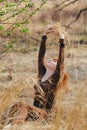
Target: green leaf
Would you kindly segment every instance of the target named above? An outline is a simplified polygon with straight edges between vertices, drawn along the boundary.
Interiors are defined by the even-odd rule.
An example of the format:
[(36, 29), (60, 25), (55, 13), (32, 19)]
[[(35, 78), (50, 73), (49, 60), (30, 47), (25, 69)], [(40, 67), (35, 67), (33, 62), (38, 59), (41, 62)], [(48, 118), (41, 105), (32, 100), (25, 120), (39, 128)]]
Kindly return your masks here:
[(2, 16), (6, 13), (3, 11), (1, 13), (0, 11), (0, 16)]
[(20, 30), (20, 32), (25, 33), (29, 32), (29, 29), (28, 28), (24, 28)]
[(3, 30), (3, 26), (0, 26), (0, 30)]
[(28, 3), (24, 6), (27, 7), (33, 7), (34, 3), (33, 5), (33, 2), (29, 3)]
[(5, 44), (5, 50), (3, 51), (7, 52), (11, 52), (13, 48), (13, 43), (11, 42), (9, 42)]
[(20, 23), (16, 23), (15, 26), (15, 27), (19, 27), (21, 24)]
[(17, 6), (13, 3), (8, 3), (7, 2), (6, 7), (10, 7)]
[(3, 2), (3, 0), (0, 0), (0, 2)]

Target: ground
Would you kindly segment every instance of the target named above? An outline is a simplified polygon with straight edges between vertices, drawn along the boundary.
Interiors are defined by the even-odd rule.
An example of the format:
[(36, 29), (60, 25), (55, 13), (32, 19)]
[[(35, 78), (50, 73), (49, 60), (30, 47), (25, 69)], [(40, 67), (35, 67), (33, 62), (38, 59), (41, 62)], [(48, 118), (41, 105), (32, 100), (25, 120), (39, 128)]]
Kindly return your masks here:
[[(42, 129), (49, 130), (86, 130), (87, 128), (87, 100), (86, 102), (87, 96), (87, 80), (86, 82), (87, 76), (87, 53), (86, 55), (87, 50), (87, 46), (85, 45), (76, 45), (72, 47), (66, 47), (65, 54), (65, 69), (69, 75), (68, 89), (65, 93), (61, 88), (58, 93), (52, 112), (49, 116), (47, 120), (48, 121), (43, 120), (34, 122), (27, 122), (22, 125), (20, 125), (11, 127), (12, 130), (29, 130), (33, 129), (38, 130)], [(0, 105), (0, 119), (2, 123), (2, 116), (4, 117), (7, 112), (7, 111), (12, 104), (18, 101), (21, 101), (26, 102), (32, 105), (33, 101), (34, 93), (33, 86), (37, 79), (37, 65), (38, 47), (37, 49), (25, 54), (18, 52), (17, 54), (16, 52), (6, 53), (0, 54), (0, 100), (1, 98)], [(48, 47), (46, 57), (53, 57), (57, 56), (58, 53), (55, 47)], [(0, 124), (2, 129), (3, 125), (1, 124)]]

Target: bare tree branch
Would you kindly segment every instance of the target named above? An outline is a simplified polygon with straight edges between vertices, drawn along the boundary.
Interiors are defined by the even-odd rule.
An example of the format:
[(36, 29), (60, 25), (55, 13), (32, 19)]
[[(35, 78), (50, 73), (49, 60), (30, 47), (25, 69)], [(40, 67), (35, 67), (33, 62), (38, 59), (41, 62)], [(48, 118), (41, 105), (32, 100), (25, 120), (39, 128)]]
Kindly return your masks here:
[(77, 21), (80, 17), (83, 12), (87, 11), (87, 7), (85, 8), (80, 10), (77, 15), (75, 19), (70, 22), (66, 27), (70, 27), (70, 25)]
[[(75, 0), (73, 1), (72, 1), (67, 4), (66, 4), (62, 7), (55, 11), (56, 12), (58, 12), (62, 10), (66, 7), (80, 0)], [(63, 2), (61, 2), (63, 3), (59, 5), (61, 5), (67, 2), (68, 1), (70, 1), (68, 0)]]
[(87, 10), (87, 6), (86, 8), (80, 10), (76, 18), (76, 20), (79, 19), (79, 18), (81, 14), (82, 13), (86, 11)]
[[(56, 5), (56, 8), (58, 8), (62, 5), (68, 1), (71, 1), (69, 0), (65, 0), (60, 3), (61, 4)], [(54, 8), (55, 8), (55, 7), (54, 6)]]
[[(66, 1), (62, 1), (58, 6), (55, 7), (60, 8), (54, 12), (56, 12), (56, 13), (63, 10), (64, 8), (72, 4), (75, 4), (73, 3), (80, 1), (78, 0), (69, 1), (71, 0), (64, 0)], [(77, 21), (80, 17), (83, 12), (87, 11), (87, 7), (82, 9), (78, 12), (78, 13), (74, 20), (73, 20), (66, 26), (63, 27), (70, 27), (70, 25)], [(68, 3), (66, 2), (71, 1)], [(61, 8), (61, 6), (62, 6), (62, 7)]]

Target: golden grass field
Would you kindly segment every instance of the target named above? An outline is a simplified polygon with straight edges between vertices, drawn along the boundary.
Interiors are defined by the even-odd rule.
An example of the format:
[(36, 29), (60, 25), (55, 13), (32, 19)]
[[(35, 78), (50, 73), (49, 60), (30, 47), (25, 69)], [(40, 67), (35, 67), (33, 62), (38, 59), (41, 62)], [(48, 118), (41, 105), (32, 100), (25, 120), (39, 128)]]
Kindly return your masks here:
[[(86, 81), (87, 76), (86, 72), (87, 68), (87, 64), (86, 55), (87, 48), (86, 45), (78, 45), (75, 47), (68, 48), (66, 45), (65, 54), (65, 69), (68, 73), (69, 75), (68, 90), (66, 91), (65, 92), (63, 88), (59, 89), (54, 106), (52, 110), (52, 113), (50, 113), (47, 120), (39, 120), (32, 122), (34, 121), (23, 123), (25, 124), (11, 126), (10, 130), (38, 130), (44, 130), (42, 129), (51, 130), (86, 130), (87, 128), (87, 79)], [(29, 53), (23, 54), (19, 52), (20, 53), (14, 53), (2, 54), (0, 58), (1, 62), (0, 67), (0, 123), (0, 128), (4, 128), (3, 127), (4, 124), (5, 127), (7, 121), (5, 119), (7, 112), (10, 107), (11, 106), (18, 101), (26, 102), (32, 105), (34, 93), (33, 86), (37, 79), (37, 63), (38, 47), (37, 50)], [(56, 47), (49, 46), (47, 50), (46, 56), (47, 58), (49, 54), (49, 57), (53, 57), (57, 56), (58, 53)], [(12, 80), (9, 80), (9, 74), (12, 78)], [(69, 58), (68, 55), (70, 52), (71, 56)], [(5, 123), (3, 124), (4, 121), (5, 120)]]

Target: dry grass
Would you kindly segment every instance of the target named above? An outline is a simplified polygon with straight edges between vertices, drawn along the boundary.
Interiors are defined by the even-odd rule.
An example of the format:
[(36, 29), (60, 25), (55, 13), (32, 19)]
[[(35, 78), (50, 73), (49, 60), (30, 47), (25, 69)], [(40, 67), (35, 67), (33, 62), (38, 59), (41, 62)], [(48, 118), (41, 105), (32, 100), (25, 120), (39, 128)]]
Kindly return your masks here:
[[(64, 94), (65, 93), (61, 90), (63, 89), (59, 90), (59, 92), (57, 96), (56, 102), (53, 108), (52, 112), (49, 116), (47, 120), (48, 121), (43, 120), (39, 120), (32, 122), (25, 122), (27, 123), (11, 126), (11, 130), (16, 130), (14, 129), (21, 130), (26, 130), (30, 129), (35, 130), (33, 129), (38, 130), (42, 129), (51, 130), (82, 130), (86, 130), (87, 126), (87, 106), (86, 102), (87, 94), (86, 96), (87, 87), (85, 87), (87, 82), (85, 80), (84, 83), (73, 84), (72, 90)], [(20, 85), (17, 85), (9, 89), (9, 91), (7, 90), (1, 98), (2, 98), (2, 102), (0, 102), (0, 107), (1, 115), (15, 102), (18, 100), (18, 92), (19, 94), (22, 88), (23, 90), (24, 84), (22, 87), (21, 83)], [(2, 125), (1, 123), (1, 127), (3, 127)], [(5, 123), (4, 126), (6, 123), (5, 121)], [(21, 87), (19, 86), (21, 85)], [(80, 89), (79, 87), (80, 85)], [(74, 88), (75, 87), (77, 88)]]
[[(47, 120), (39, 120), (32, 122), (33, 121), (29, 122), (23, 123), (25, 124), (11, 126), (10, 130), (28, 130), (30, 129), (35, 130), (39, 130), (43, 129), (48, 130), (86, 130), (87, 128), (87, 101), (86, 103), (87, 95), (87, 83), (85, 75), (86, 68), (84, 68), (84, 65), (86, 65), (85, 53), (87, 48), (85, 47), (87, 46), (78, 46), (75, 48), (70, 48), (71, 54), (72, 52), (73, 56), (74, 57), (66, 58), (65, 63), (67, 71), (68, 72), (69, 71), (70, 76), (70, 80), (68, 85), (69, 89), (65, 92), (61, 89), (59, 89), (54, 106), (52, 111), (49, 115)], [(34, 93), (33, 90), (33, 85), (35, 81), (36, 83), (36, 75), (37, 71), (36, 69), (37, 63), (37, 59), (34, 60), (33, 57), (36, 57), (38, 51), (34, 52), (32, 50), (32, 53), (23, 55), (21, 53), (18, 57), (18, 55), (11, 53), (13, 54), (6, 55), (1, 59), (1, 64), (0, 68), (1, 72), (0, 73), (2, 73), (3, 68), (7, 69), (7, 71), (3, 73), (6, 74), (8, 70), (9, 67), (13, 67), (11, 66), (14, 65), (11, 73), (13, 78), (12, 81), (6, 82), (7, 81), (2, 81), (0, 86), (0, 126), (1, 130), (7, 123), (8, 118), (6, 121), (5, 118), (9, 109), (15, 102), (20, 101), (26, 102), (32, 105)], [(56, 55), (55, 49), (51, 48), (50, 53), (48, 50), (47, 55), (52, 56)], [(79, 81), (78, 77), (78, 74), (76, 70), (77, 68), (78, 70), (82, 76)], [(69, 48), (66, 48), (66, 57), (68, 53), (69, 52)], [(72, 77), (72, 73), (76, 73), (74, 77)], [(84, 71), (83, 69), (81, 72), (81, 70), (83, 67)], [(12, 61), (13, 62), (8, 62), (8, 61)], [(8, 63), (8, 66), (5, 65)], [(81, 67), (82, 63), (83, 65), (81, 68)], [(81, 53), (78, 52), (82, 51), (81, 52)], [(5, 119), (5, 124), (4, 122)]]

